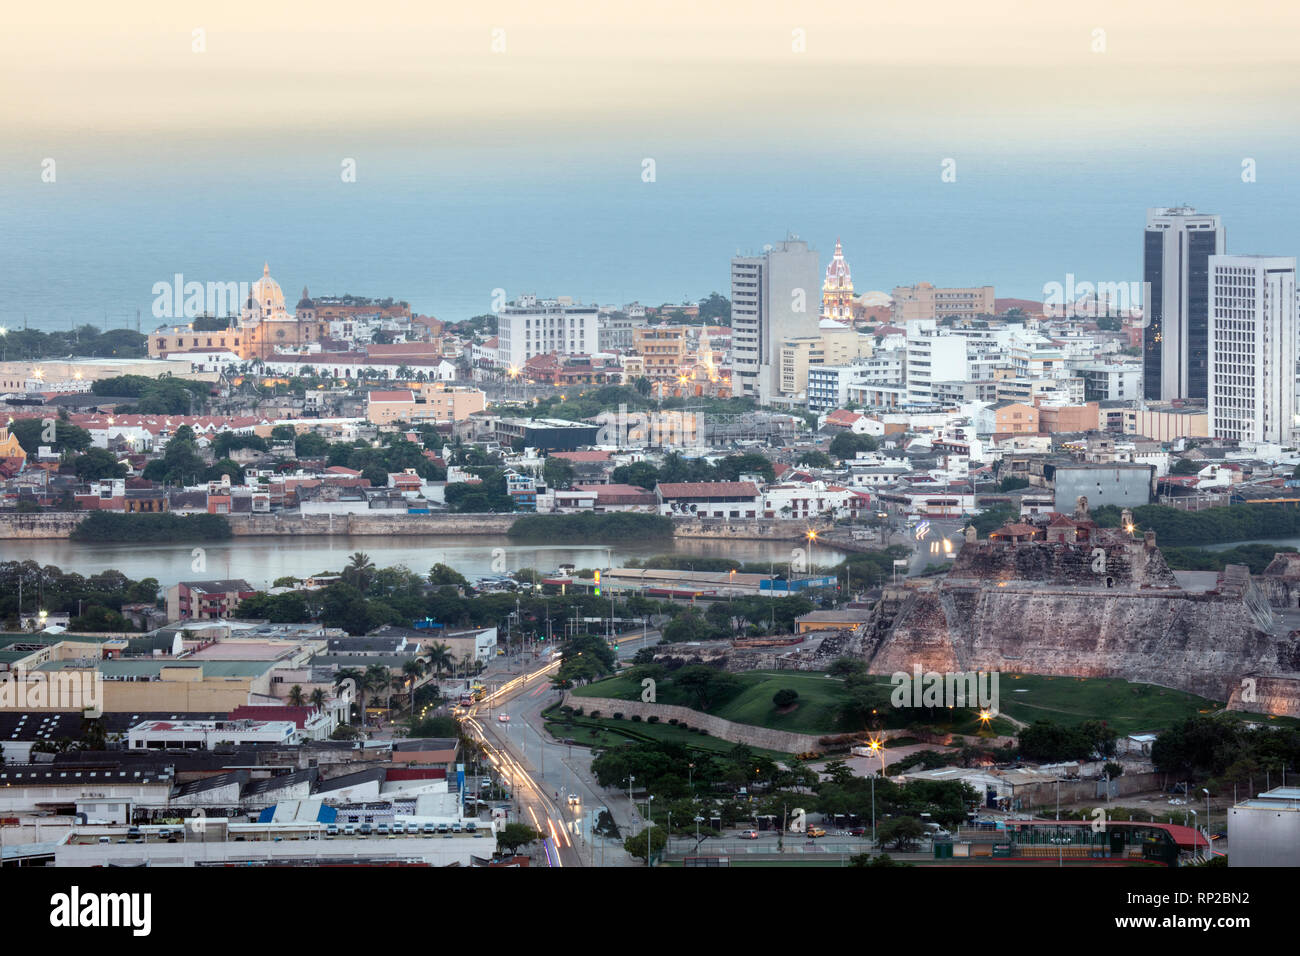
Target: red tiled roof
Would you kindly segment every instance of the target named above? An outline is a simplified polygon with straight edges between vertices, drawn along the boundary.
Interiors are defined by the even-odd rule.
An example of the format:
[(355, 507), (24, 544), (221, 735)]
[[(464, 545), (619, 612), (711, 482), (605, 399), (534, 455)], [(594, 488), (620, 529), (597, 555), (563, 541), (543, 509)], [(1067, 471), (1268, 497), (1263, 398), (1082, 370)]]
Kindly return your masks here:
[(610, 452), (599, 450), (591, 450), (589, 451), (552, 452), (550, 456), (576, 463), (587, 462), (601, 462), (610, 460)]
[(414, 397), (413, 392), (409, 390), (394, 390), (390, 391), (371, 391), (368, 395), (368, 403), (382, 402), (414, 402)]
[(663, 497), (694, 497), (737, 498), (754, 497), (758, 495), (758, 489), (753, 482), (736, 482), (721, 481), (711, 482), (659, 483), (657, 487), (659, 494)]

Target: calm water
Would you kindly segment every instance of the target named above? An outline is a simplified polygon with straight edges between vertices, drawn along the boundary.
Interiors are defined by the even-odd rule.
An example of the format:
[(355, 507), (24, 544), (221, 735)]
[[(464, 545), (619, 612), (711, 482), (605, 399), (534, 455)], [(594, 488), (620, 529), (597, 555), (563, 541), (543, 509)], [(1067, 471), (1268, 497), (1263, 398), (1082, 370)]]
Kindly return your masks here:
[(1300, 170), (1294, 150), (1251, 143), (1263, 172), (1256, 184), (1241, 184), (1238, 154), (1206, 144), (1194, 151), (1148, 143), (1089, 152), (1086, 136), (1062, 150), (979, 152), (967, 142), (957, 182), (941, 184), (936, 156), (905, 146), (796, 151), (784, 157), (743, 147), (660, 159), (657, 182), (642, 183), (638, 157), (591, 149), (580, 152), (499, 149), (394, 147), (367, 159), (355, 184), (340, 183), (337, 166), (292, 141), (221, 158), (178, 141), (167, 156), (141, 160), (87, 145), (73, 149), (55, 184), (40, 184), (33, 155), (0, 145), (0, 232), (7, 240), (0, 272), (0, 325), (67, 329), (72, 322), (135, 328), (138, 309), (146, 332), (154, 326), (152, 285), (178, 273), (197, 281), (254, 281), (266, 259), (292, 307), (305, 285), (315, 294), (348, 293), (406, 299), (415, 310), (453, 321), (489, 311), (494, 290), (570, 296), (603, 303), (679, 301), (729, 289), (729, 258), (795, 232), (819, 249), (823, 268), (839, 236), (859, 292), (925, 280), (957, 286), (993, 283), (998, 295), (1040, 299), (1047, 281), (1138, 281), (1145, 208), (1184, 202), (1223, 215), (1230, 250), (1296, 255), (1292, 186)]
[[(602, 546), (522, 546), (500, 535), (467, 540), (434, 536), (323, 536), (298, 538), (246, 538), (204, 546), (206, 566), (195, 567), (194, 546), (149, 544), (109, 546), (52, 539), (27, 542), (0, 541), (0, 560), (29, 560), (85, 575), (113, 568), (133, 579), (156, 577), (164, 588), (181, 580), (243, 577), (256, 587), (269, 587), (276, 578), (289, 575), (302, 577), (321, 572), (342, 570), (352, 552), (364, 551), (378, 567), (402, 565), (423, 574), (435, 563), (449, 564), (471, 580), (502, 571), (493, 561), (503, 557), (505, 572), (532, 567), (547, 573), (562, 564), (590, 567), (607, 567), (607, 549)], [(798, 544), (760, 541), (712, 541), (695, 539), (676, 542), (675, 553), (779, 564), (790, 561), (790, 549)], [(611, 548), (614, 565), (622, 565), (628, 558), (643, 558), (673, 550), (672, 545), (616, 545)], [(813, 559), (818, 565), (836, 563), (844, 554), (818, 545)]]

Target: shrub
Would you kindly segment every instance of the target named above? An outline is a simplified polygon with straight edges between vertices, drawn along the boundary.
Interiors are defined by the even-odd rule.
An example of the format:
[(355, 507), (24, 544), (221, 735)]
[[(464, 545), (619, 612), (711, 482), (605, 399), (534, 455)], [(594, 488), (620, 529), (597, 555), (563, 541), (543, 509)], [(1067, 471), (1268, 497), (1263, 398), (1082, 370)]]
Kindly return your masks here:
[(658, 723), (659, 719), (658, 715), (651, 715), (646, 718), (648, 723)]
[(640, 714), (634, 714), (629, 718), (634, 722), (640, 722), (642, 718)]
[(621, 720), (624, 716), (622, 712), (614, 712), (612, 716), (616, 720)]
[(676, 718), (670, 718), (668, 722), (669, 722), (670, 725), (677, 725), (680, 721)]
[(573, 714), (576, 716), (583, 716), (585, 710), (581, 707), (573, 708)]
[(601, 716), (601, 712), (598, 710), (593, 710), (590, 715), (593, 718), (598, 718)]

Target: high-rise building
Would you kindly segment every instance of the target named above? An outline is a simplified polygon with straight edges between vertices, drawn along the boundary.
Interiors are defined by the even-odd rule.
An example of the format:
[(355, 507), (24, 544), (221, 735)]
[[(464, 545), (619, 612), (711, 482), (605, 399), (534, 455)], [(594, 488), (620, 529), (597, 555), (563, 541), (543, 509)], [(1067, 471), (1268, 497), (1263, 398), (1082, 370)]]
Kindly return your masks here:
[(1208, 421), (1212, 438), (1252, 442), (1289, 443), (1296, 409), (1297, 306), (1296, 301), (1296, 258), (1247, 255), (1216, 255), (1209, 258), (1209, 364)]
[(534, 295), (525, 295), (505, 306), (498, 315), (497, 337), (498, 341), (498, 363), (503, 367), (520, 370), (528, 359), (544, 354), (573, 355), (589, 355), (599, 351), (598, 307), (576, 305), (565, 299), (539, 299)]
[(853, 283), (850, 268), (843, 255), (841, 242), (837, 237), (833, 258), (827, 267), (822, 289), (822, 317), (850, 323), (852, 319)]
[(1208, 257), (1225, 253), (1225, 233), (1218, 215), (1198, 214), (1190, 206), (1148, 209), (1143, 252), (1143, 275), (1147, 301), (1142, 302), (1147, 323), (1144, 335), (1144, 397), (1148, 400), (1168, 401), (1177, 398), (1207, 399), (1209, 362)]
[(780, 348), (783, 341), (791, 336), (819, 334), (819, 316), (815, 298), (819, 285), (819, 266), (817, 254), (803, 241), (792, 237), (766, 249), (760, 256), (737, 256), (731, 261), (733, 390), (736, 395), (756, 398), (765, 403), (781, 392)]

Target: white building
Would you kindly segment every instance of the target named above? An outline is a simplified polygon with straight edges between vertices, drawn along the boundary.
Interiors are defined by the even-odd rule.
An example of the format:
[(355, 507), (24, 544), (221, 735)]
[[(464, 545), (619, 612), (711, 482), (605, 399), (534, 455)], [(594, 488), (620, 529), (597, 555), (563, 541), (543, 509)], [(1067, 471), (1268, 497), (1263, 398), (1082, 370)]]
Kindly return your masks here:
[(908, 324), (906, 375), (908, 401), (912, 403), (929, 403), (934, 401), (932, 383), (942, 381), (963, 381), (968, 378), (967, 359), (967, 339), (936, 328), (932, 320), (919, 320)]
[(560, 299), (539, 299), (534, 295), (523, 295), (515, 302), (507, 305), (498, 313), (497, 334), (498, 364), (507, 368), (521, 369), (526, 361), (534, 356), (555, 353), (562, 355), (589, 355), (599, 352), (599, 310), (597, 306), (576, 305)]
[(798, 336), (816, 336), (819, 331), (821, 279), (817, 253), (809, 248), (806, 242), (792, 238), (769, 247), (759, 256), (737, 256), (731, 260), (733, 392), (738, 396), (755, 397), (765, 404), (781, 392), (781, 343), (788, 338)]
[(1138, 364), (1098, 363), (1083, 363), (1075, 367), (1075, 374), (1083, 380), (1085, 401), (1130, 400), (1141, 398), (1141, 387), (1142, 369)]
[(272, 744), (288, 744), (298, 742), (297, 726), (291, 721), (256, 721), (248, 720), (226, 721), (173, 721), (151, 720), (131, 727), (127, 735), (129, 749), (135, 750), (199, 749), (210, 750), (221, 744), (265, 743)]
[(1296, 406), (1296, 258), (1216, 254), (1209, 258), (1209, 353), (1210, 367), (1208, 405), (1209, 434), (1215, 439), (1288, 444), (1294, 426)]

